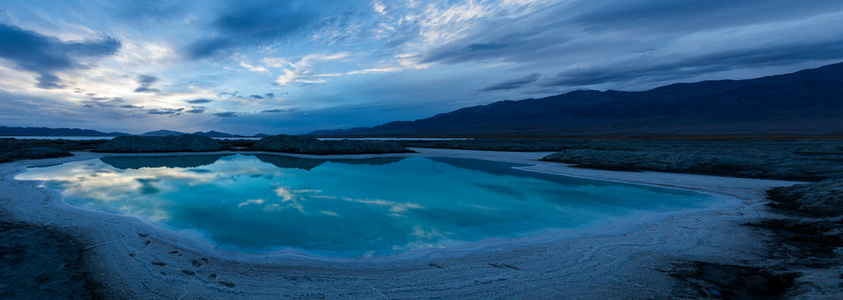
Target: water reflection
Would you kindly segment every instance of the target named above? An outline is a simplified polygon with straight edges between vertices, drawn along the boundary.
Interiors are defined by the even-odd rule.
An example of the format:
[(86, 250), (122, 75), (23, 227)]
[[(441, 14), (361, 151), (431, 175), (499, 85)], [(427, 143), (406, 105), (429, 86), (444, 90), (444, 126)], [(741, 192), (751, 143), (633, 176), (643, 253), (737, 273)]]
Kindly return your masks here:
[[(111, 156), (100, 158), (101, 161), (115, 168), (120, 169), (161, 168), (159, 167), (172, 168), (195, 168), (213, 164), (219, 159), (227, 155), (192, 155), (190, 156)], [(294, 168), (306, 170), (310, 170), (326, 162), (353, 164), (382, 165), (399, 162), (405, 158), (401, 157), (394, 157), (363, 159), (334, 159), (330, 160), (316, 159), (310, 159), (279, 155), (258, 154), (253, 156), (261, 161), (272, 164), (280, 168)], [(48, 167), (54, 165), (45, 165), (37, 167)]]
[(225, 155), (197, 155), (193, 156), (111, 156), (99, 158), (101, 161), (115, 168), (124, 170), (127, 169), (154, 168), (159, 168), (163, 167), (170, 168), (194, 168), (212, 164)]
[(42, 180), (45, 187), (61, 190), (68, 203), (93, 209), (132, 215), (171, 229), (197, 232), (224, 249), (252, 252), (262, 252), (285, 247), (300, 249), (314, 254), (346, 256), (383, 255), (421, 247), (439, 247), (463, 241), (474, 241), (490, 237), (512, 237), (539, 232), (553, 228), (571, 228), (599, 224), (645, 211), (692, 207), (705, 201), (703, 196), (692, 193), (560, 177), (549, 180), (510, 169), (513, 164), (491, 163), (484, 165), (484, 161), (418, 158), (389, 158), (369, 160), (318, 160), (272, 155), (202, 155), (170, 157), (113, 157), (32, 169), (16, 178), (23, 180)]

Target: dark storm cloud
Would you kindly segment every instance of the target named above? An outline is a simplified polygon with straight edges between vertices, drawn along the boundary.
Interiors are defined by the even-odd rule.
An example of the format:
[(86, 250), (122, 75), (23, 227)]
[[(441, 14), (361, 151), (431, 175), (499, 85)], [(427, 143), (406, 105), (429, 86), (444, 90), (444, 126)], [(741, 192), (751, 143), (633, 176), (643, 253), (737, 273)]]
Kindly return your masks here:
[(778, 47), (753, 48), (704, 54), (671, 60), (645, 57), (624, 61), (567, 70), (539, 83), (540, 86), (561, 86), (573, 87), (615, 82), (622, 82), (644, 77), (655, 77), (665, 80), (677, 79), (702, 74), (720, 72), (749, 67), (785, 65), (797, 62), (843, 59), (843, 39), (839, 40), (807, 44), (782, 45)]
[(156, 88), (151, 88), (151, 85), (160, 79), (156, 77), (148, 75), (139, 75), (137, 81), (140, 86), (133, 91), (139, 93), (147, 92), (154, 93), (160, 93), (160, 90)]
[(525, 85), (536, 81), (539, 77), (539, 73), (534, 73), (518, 78), (510, 79), (490, 84), (478, 90), (481, 91), (507, 90), (520, 88)]
[(234, 112), (222, 112), (220, 113), (215, 113), (214, 115), (218, 117), (235, 117), (238, 115)]
[(10, 62), (17, 68), (39, 74), (37, 87), (44, 89), (52, 89), (65, 87), (59, 77), (53, 74), (57, 71), (84, 68), (85, 66), (78, 61), (80, 58), (89, 57), (95, 58), (112, 55), (122, 46), (118, 40), (109, 37), (98, 40), (81, 42), (65, 42), (53, 37), (43, 35), (33, 31), (10, 25), (0, 23), (0, 57)]
[(214, 100), (206, 99), (197, 99), (193, 100), (189, 100), (185, 101), (188, 103), (195, 104), (200, 104), (209, 103), (213, 101)]

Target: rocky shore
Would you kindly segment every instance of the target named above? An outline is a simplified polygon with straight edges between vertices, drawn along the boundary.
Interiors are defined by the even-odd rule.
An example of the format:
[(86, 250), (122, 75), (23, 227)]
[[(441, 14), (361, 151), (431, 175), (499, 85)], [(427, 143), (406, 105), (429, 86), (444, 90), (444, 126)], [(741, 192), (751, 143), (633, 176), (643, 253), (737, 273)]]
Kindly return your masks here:
[(284, 134), (263, 138), (250, 147), (249, 150), (279, 152), (302, 154), (328, 155), (333, 154), (374, 154), (397, 153), (407, 153), (412, 151), (407, 149), (402, 146), (395, 143), (378, 141), (352, 140), (341, 140), (323, 141), (312, 137), (284, 135)]

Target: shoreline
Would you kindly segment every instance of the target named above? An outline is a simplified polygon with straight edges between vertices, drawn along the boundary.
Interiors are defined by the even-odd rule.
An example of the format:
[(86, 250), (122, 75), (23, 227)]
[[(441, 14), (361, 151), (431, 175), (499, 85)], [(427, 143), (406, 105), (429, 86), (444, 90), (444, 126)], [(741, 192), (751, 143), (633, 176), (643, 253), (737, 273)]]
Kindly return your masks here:
[[(86, 247), (83, 254), (92, 274), (106, 287), (103, 294), (113, 297), (127, 291), (126, 297), (228, 297), (257, 298), (326, 296), (359, 298), (386, 297), (569, 297), (666, 297), (673, 293), (678, 282), (665, 273), (675, 261), (703, 260), (724, 263), (743, 261), (764, 265), (765, 246), (763, 234), (740, 224), (771, 216), (764, 208), (764, 191), (772, 187), (799, 183), (794, 182), (666, 173), (605, 171), (573, 168), (564, 164), (534, 161), (550, 152), (505, 152), (414, 148), (420, 153), (368, 155), (303, 155), (267, 152), (232, 152), (115, 154), (82, 152), (66, 158), (18, 161), (0, 165), (3, 211), (26, 223), (47, 225), (79, 238)], [(462, 249), (434, 249), (402, 255), (367, 258), (322, 258), (282, 251), (270, 254), (234, 253), (216, 249), (209, 242), (162, 229), (134, 218), (83, 210), (64, 203), (57, 192), (37, 188), (35, 182), (22, 182), (12, 179), (26, 166), (83, 160), (106, 156), (249, 154), (257, 153), (320, 159), (417, 156), (470, 158), (532, 164), (519, 169), (553, 174), (693, 190), (730, 196), (734, 203), (658, 217), (629, 227), (621, 225), (616, 230), (599, 234), (595, 232), (563, 237), (529, 237), (501, 243), (487, 242)]]

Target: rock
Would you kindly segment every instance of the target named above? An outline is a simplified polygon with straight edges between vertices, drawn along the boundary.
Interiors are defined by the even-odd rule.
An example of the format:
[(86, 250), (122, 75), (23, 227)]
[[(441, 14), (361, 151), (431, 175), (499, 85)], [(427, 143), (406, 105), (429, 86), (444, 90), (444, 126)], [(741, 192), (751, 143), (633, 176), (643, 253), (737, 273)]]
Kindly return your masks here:
[(194, 135), (182, 135), (178, 136), (120, 136), (104, 143), (93, 151), (99, 152), (133, 153), (152, 152), (193, 152), (218, 151), (223, 149), (222, 145), (215, 140), (209, 137)]
[(772, 189), (767, 192), (768, 199), (774, 202), (772, 206), (777, 208), (797, 211), (814, 216), (823, 217), (830, 217), (843, 216), (843, 179), (829, 180), (817, 183), (804, 184), (787, 187), (781, 187)]
[(264, 137), (249, 148), (250, 150), (308, 154), (326, 155), (327, 154), (369, 154), (392, 153), (406, 153), (411, 151), (399, 145), (387, 142), (373, 141), (342, 140), (338, 141), (322, 141), (312, 137), (283, 135)]
[(332, 154), (332, 147), (323, 141), (311, 137), (284, 135), (283, 133), (275, 136), (265, 137), (260, 140), (250, 147), (251, 150), (281, 152), (296, 153), (319, 154)]
[(73, 155), (70, 152), (62, 148), (51, 141), (27, 140), (17, 140), (13, 138), (0, 139), (0, 162), (10, 161), (20, 159), (36, 159), (61, 157)]

